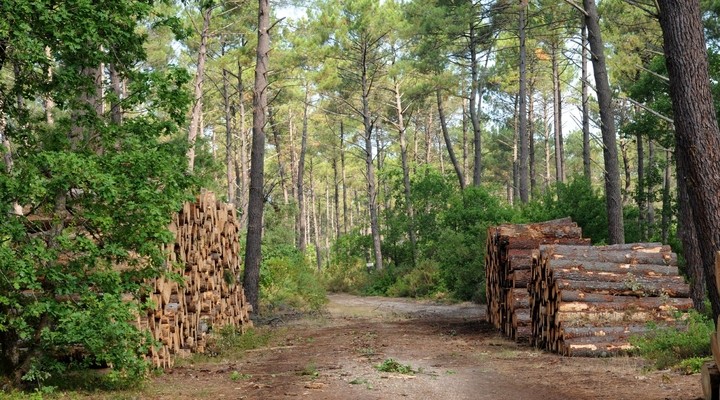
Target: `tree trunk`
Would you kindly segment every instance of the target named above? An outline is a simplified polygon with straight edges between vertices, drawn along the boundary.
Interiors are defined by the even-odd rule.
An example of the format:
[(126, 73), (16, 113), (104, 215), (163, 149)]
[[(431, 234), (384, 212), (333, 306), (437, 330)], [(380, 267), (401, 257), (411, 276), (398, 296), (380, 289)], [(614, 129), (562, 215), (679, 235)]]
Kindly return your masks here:
[(425, 165), (429, 165), (431, 160), (432, 136), (432, 113), (428, 112), (425, 127), (425, 159), (424, 161)]
[(628, 204), (628, 198), (630, 191), (631, 183), (631, 179), (630, 162), (628, 152), (628, 140), (621, 139), (619, 144), (623, 163), (624, 178), (624, 189), (622, 192), (622, 204)]
[[(463, 175), (467, 177), (468, 171), (468, 103), (468, 99), (464, 97), (462, 99), (462, 153), (463, 160), (462, 162), (463, 170)], [(466, 91), (463, 89), (463, 93)]]
[(402, 104), (402, 97), (400, 91), (400, 85), (396, 80), (395, 85), (395, 93), (396, 111), (398, 120), (397, 127), (399, 136), (401, 156), (401, 165), (403, 173), (403, 182), (405, 206), (408, 219), (408, 236), (410, 241), (412, 257), (412, 265), (414, 266), (416, 262), (416, 238), (414, 220), (414, 210), (411, 195), (410, 173), (408, 163), (408, 159), (406, 137), (406, 127), (404, 123), (404, 114)]
[(673, 214), (672, 203), (670, 193), (670, 186), (671, 178), (670, 163), (671, 157), (669, 149), (666, 153), (666, 161), (665, 172), (663, 182), (662, 210), (661, 225), (661, 236), (663, 243), (667, 243), (669, 238), (670, 222)]
[(535, 140), (534, 101), (534, 85), (528, 82), (528, 124), (529, 158), (530, 196), (532, 196), (536, 189), (537, 184), (535, 152)]
[(298, 208), (298, 212), (296, 216), (296, 230), (297, 228), (296, 244), (298, 249), (301, 253), (305, 252), (307, 243), (305, 234), (306, 228), (305, 222), (306, 216), (304, 201), (304, 187), (303, 183), (304, 179), (305, 159), (307, 146), (308, 124), (308, 88), (306, 83), (305, 90), (301, 143), (297, 169), (296, 193)]
[(588, 68), (588, 50), (587, 25), (583, 17), (581, 33), (581, 83), (582, 119), (583, 145), (583, 170), (585, 178), (590, 182), (591, 178), (590, 135), (589, 97), (588, 92), (589, 83)]
[(637, 165), (637, 178), (636, 199), (639, 212), (638, 221), (641, 241), (647, 241), (646, 206), (645, 176), (644, 165), (644, 148), (642, 135), (638, 133), (636, 137)]
[(450, 160), (455, 170), (459, 183), (460, 189), (464, 191), (465, 185), (465, 179), (463, 175), (462, 167), (456, 157), (448, 130), (445, 118), (442, 95), (440, 89), (436, 89), (436, 95), (439, 119), (444, 140)]
[(526, 61), (526, 34), (525, 29), (527, 0), (520, 0), (519, 21), (520, 60), (519, 71), (519, 108), (518, 113), (519, 123), (519, 127), (518, 131), (520, 147), (519, 172), (519, 193), (521, 202), (526, 204), (529, 200), (529, 151), (527, 125), (527, 84)]
[(268, 105), (268, 121), (270, 125), (270, 129), (272, 133), (273, 143), (275, 147), (276, 154), (278, 165), (278, 171), (283, 197), (284, 205), (289, 205), (289, 198), (287, 184), (287, 176), (281, 150), (282, 149), (279, 129), (279, 125), (276, 123), (274, 109), (272, 105)]
[(375, 262), (375, 267), (378, 271), (383, 269), (383, 264), (378, 216), (377, 197), (374, 166), (373, 161), (373, 154), (372, 133), (375, 127), (375, 121), (371, 120), (370, 109), (370, 104), (371, 84), (365, 67), (363, 71), (361, 78), (362, 98), (362, 111), (365, 145), (365, 153), (366, 173), (368, 194), (368, 206), (370, 214), (370, 224), (374, 250)]
[[(122, 87), (123, 85), (122, 79), (114, 64), (110, 64), (108, 67), (112, 91), (115, 97), (111, 102), (111, 119), (114, 124), (122, 124), (123, 118), (123, 107), (122, 109), (123, 91)], [(53, 101), (46, 97), (46, 113), (48, 109), (47, 105), (51, 105), (47, 101)], [(46, 114), (49, 122), (51, 121), (52, 117), (50, 114)]]
[(341, 233), (340, 220), (340, 214), (339, 210), (340, 204), (339, 194), (340, 190), (340, 183), (338, 175), (338, 165), (337, 158), (333, 156), (332, 162), (333, 174), (334, 190), (333, 194), (334, 204), (334, 219), (335, 231), (336, 239), (340, 237)]
[(543, 96), (543, 111), (544, 131), (545, 153), (545, 165), (544, 186), (544, 190), (548, 189), (550, 185), (551, 175), (550, 160), (551, 156), (550, 141), (550, 119), (548, 110), (549, 102), (547, 98)]
[[(655, 210), (654, 206), (655, 198), (655, 186), (652, 182), (648, 182), (645, 198), (647, 210), (647, 238), (653, 238), (655, 231)], [(648, 167), (655, 171), (657, 170), (658, 166), (655, 153), (655, 145), (651, 138), (648, 141)], [(665, 172), (666, 172), (664, 181), (663, 190), (664, 193), (670, 194), (670, 158), (666, 164)], [(667, 243), (667, 238), (665, 238), (662, 243)]]
[(236, 196), (237, 206), (241, 210), (240, 223), (241, 227), (245, 227), (247, 223), (248, 205), (248, 188), (249, 184), (248, 180), (247, 167), (248, 163), (247, 156), (247, 144), (246, 113), (244, 94), (243, 69), (239, 61), (238, 62), (237, 89), (237, 96), (240, 113), (240, 125), (238, 130), (240, 138), (239, 149), (236, 150), (236, 172), (237, 188), (238, 192)]
[(706, 282), (702, 259), (698, 242), (696, 227), (693, 222), (695, 217), (689, 198), (686, 178), (684, 170), (687, 166), (684, 160), (677, 159), (677, 175), (678, 209), (679, 214), (678, 227), (678, 235), (682, 241), (683, 249), (683, 254), (686, 261), (686, 267), (690, 282), (691, 297), (693, 301), (695, 309), (701, 313), (705, 311)]
[(345, 156), (345, 144), (344, 142), (345, 138), (344, 125), (341, 120), (340, 127), (340, 154), (341, 164), (342, 192), (343, 214), (343, 233), (347, 234), (348, 228), (352, 223), (351, 221), (350, 224), (348, 220), (349, 212), (348, 214), (347, 192), (346, 179)]
[(316, 266), (318, 271), (322, 270), (322, 260), (320, 246), (320, 227), (318, 223), (318, 211), (317, 209), (318, 205), (315, 190), (315, 186), (313, 168), (313, 160), (311, 157), (310, 162), (310, 201), (310, 209), (312, 213), (313, 239), (313, 243), (315, 248), (316, 262)]
[(513, 195), (509, 202), (511, 205), (515, 205), (514, 200), (520, 198), (520, 177), (519, 154), (519, 110), (519, 96), (516, 94), (514, 101), (513, 124), (513, 147), (512, 170), (512, 179)]
[(693, 222), (697, 229), (697, 238), (703, 263), (709, 297), (715, 321), (720, 313), (720, 297), (715, 282), (715, 252), (720, 250), (720, 137), (710, 86), (710, 80), (699, 0), (658, 0), (661, 27), (663, 32), (666, 60), (670, 81), (670, 95), (672, 100), (676, 142), (676, 161), (682, 171), (694, 217)]
[(194, 82), (193, 105), (191, 115), (191, 119), (188, 136), (189, 147), (187, 152), (188, 164), (188, 170), (193, 173), (195, 161), (195, 145), (201, 121), (202, 107), (203, 87), (207, 54), (207, 45), (209, 33), (209, 27), (213, 9), (212, 5), (208, 5), (202, 10), (203, 18), (203, 26), (200, 38), (200, 46), (198, 51), (197, 66)]
[(622, 203), (617, 152), (616, 133), (612, 102), (612, 93), (609, 85), (604, 52), (604, 45), (601, 35), (598, 12), (594, 0), (583, 0), (584, 7), (587, 14), (585, 19), (588, 30), (588, 39), (593, 56), (593, 67), (600, 110), (601, 124), (605, 170), (605, 191), (609, 230), (609, 244), (619, 244), (624, 243), (624, 228)]
[(475, 28), (475, 21), (470, 22), (469, 37), (471, 77), (471, 86), (469, 102), (469, 107), (471, 122), (473, 129), (474, 156), (473, 179), (473, 186), (480, 186), (481, 182), (482, 162), (482, 142), (479, 115), (479, 110), (478, 103), (480, 99), (476, 97), (479, 92), (479, 69), (477, 59), (477, 40)]
[(230, 98), (229, 87), (229, 74), (227, 70), (223, 68), (222, 74), (223, 78), (223, 84), (222, 91), (225, 119), (226, 141), (226, 152), (225, 156), (226, 168), (227, 196), (227, 201), (230, 203), (235, 203), (235, 195), (236, 191), (234, 187), (235, 179), (233, 175), (234, 170), (233, 143), (233, 134), (232, 125), (233, 115)]
[(556, 176), (556, 182), (565, 182), (563, 138), (562, 133), (562, 105), (561, 92), (560, 75), (557, 44), (553, 43), (552, 48), (551, 61), (552, 67), (554, 110), (553, 119), (555, 142), (555, 154)]
[(264, 158), (266, 113), (267, 103), (268, 69), (270, 46), (269, 24), (270, 8), (268, 0), (258, 0), (259, 4), (258, 17), (258, 41), (256, 55), (255, 82), (253, 100), (253, 137), (251, 157), (250, 182), (250, 191), (248, 213), (248, 226), (244, 264), (244, 274), (243, 285), (248, 302), (252, 305), (255, 315), (259, 314), (259, 280), (264, 199), (263, 187), (264, 175)]

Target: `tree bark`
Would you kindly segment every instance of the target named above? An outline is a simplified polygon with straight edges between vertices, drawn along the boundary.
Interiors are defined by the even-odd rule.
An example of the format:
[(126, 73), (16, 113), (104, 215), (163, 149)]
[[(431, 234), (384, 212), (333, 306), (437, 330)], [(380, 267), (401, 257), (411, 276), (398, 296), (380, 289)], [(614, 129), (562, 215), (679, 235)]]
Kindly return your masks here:
[(673, 108), (676, 144), (676, 158), (682, 171), (694, 217), (693, 222), (697, 228), (697, 235), (713, 316), (716, 321), (720, 311), (720, 298), (715, 281), (715, 252), (720, 249), (720, 136), (710, 86), (710, 80), (699, 0), (658, 0), (660, 12), (660, 23), (663, 33), (666, 60), (670, 81), (670, 93)]
[(590, 144), (590, 127), (589, 104), (589, 99), (588, 88), (589, 84), (588, 67), (588, 43), (586, 22), (583, 17), (581, 33), (581, 81), (582, 121), (583, 143), (583, 170), (585, 178), (591, 182), (591, 167)]
[(258, 17), (258, 41), (256, 53), (255, 81), (253, 99), (253, 138), (251, 155), (250, 184), (248, 215), (248, 226), (244, 264), (245, 264), (243, 285), (248, 302), (252, 305), (256, 316), (259, 312), (259, 280), (264, 199), (263, 187), (264, 181), (264, 159), (266, 112), (267, 104), (268, 70), (270, 46), (269, 23), (270, 11), (269, 0), (258, 0), (259, 4)]
[[(648, 182), (645, 198), (647, 213), (647, 238), (653, 238), (655, 231), (655, 209), (654, 205), (655, 199), (655, 186), (653, 182)], [(655, 144), (649, 137), (648, 142), (648, 167), (655, 171), (658, 167), (655, 152)], [(667, 192), (669, 197), (670, 191), (670, 178), (669, 174), (670, 160), (669, 158), (665, 169), (665, 176), (663, 188), (663, 193)], [(667, 238), (663, 238), (663, 243), (667, 243)]]
[(520, 0), (519, 21), (520, 62), (519, 69), (519, 104), (518, 109), (519, 126), (518, 131), (520, 148), (519, 171), (519, 193), (521, 202), (526, 204), (529, 200), (529, 153), (527, 121), (527, 88), (526, 53), (526, 33), (525, 29), (527, 0)]
[(475, 27), (475, 21), (470, 22), (469, 37), (470, 62), (471, 72), (471, 86), (469, 102), (469, 107), (471, 122), (473, 129), (474, 155), (473, 180), (473, 186), (480, 186), (481, 182), (482, 162), (482, 141), (479, 114), (479, 108), (478, 104), (480, 100), (478, 96), (479, 92), (479, 68), (477, 60), (477, 35)]
[(308, 88), (306, 84), (305, 91), (301, 140), (301, 144), (297, 168), (296, 194), (298, 207), (298, 212), (296, 216), (296, 227), (297, 231), (296, 240), (296, 244), (298, 249), (301, 253), (305, 252), (307, 244), (305, 232), (306, 228), (305, 222), (306, 216), (306, 211), (304, 203), (304, 180), (305, 158), (307, 146), (308, 126)]
[(564, 147), (562, 131), (562, 106), (559, 61), (558, 58), (558, 47), (555, 42), (552, 46), (551, 62), (552, 68), (554, 109), (553, 119), (555, 142), (555, 154), (556, 176), (556, 182), (565, 182), (564, 159)]
[(532, 196), (536, 189), (537, 184), (535, 150), (535, 139), (534, 102), (534, 85), (531, 79), (528, 83), (528, 117), (527, 121), (528, 131), (529, 153), (529, 168), (530, 190), (530, 195)]
[(638, 133), (636, 137), (637, 165), (637, 174), (636, 195), (637, 205), (639, 210), (638, 221), (640, 233), (640, 241), (647, 241), (646, 206), (645, 176), (644, 159), (644, 145), (642, 135)]
[(195, 161), (195, 145), (201, 122), (202, 107), (203, 87), (207, 54), (207, 45), (209, 33), (209, 27), (213, 10), (213, 6), (209, 4), (202, 10), (203, 18), (203, 25), (200, 38), (200, 46), (198, 51), (197, 66), (193, 88), (193, 105), (191, 113), (191, 119), (188, 136), (189, 147), (187, 152), (188, 164), (188, 170), (193, 173)]
[(281, 150), (282, 148), (279, 127), (275, 120), (274, 108), (270, 105), (268, 105), (268, 121), (270, 125), (270, 130), (272, 133), (273, 143), (275, 147), (276, 154), (278, 165), (278, 171), (283, 197), (284, 205), (289, 205), (289, 198), (287, 184), (287, 176)]
[(242, 76), (243, 72), (242, 66), (238, 59), (237, 92), (237, 96), (240, 113), (239, 127), (238, 131), (240, 138), (239, 147), (236, 151), (236, 183), (237, 191), (236, 198), (237, 206), (242, 211), (240, 217), (240, 225), (244, 228), (247, 222), (248, 206), (248, 188), (249, 184), (248, 180), (247, 167), (248, 163), (247, 156), (247, 144), (246, 113), (244, 94), (244, 84)]
[(234, 147), (233, 140), (233, 115), (230, 97), (229, 86), (229, 74), (227, 70), (223, 68), (222, 74), (223, 78), (223, 84), (222, 91), (225, 119), (225, 131), (226, 136), (225, 144), (226, 152), (225, 156), (226, 170), (227, 194), (227, 201), (230, 203), (235, 203), (235, 195), (236, 191), (234, 187), (235, 182), (234, 173), (233, 151)]
[(678, 158), (676, 171), (677, 177), (678, 207), (679, 216), (678, 223), (678, 235), (682, 241), (683, 249), (683, 254), (686, 261), (687, 272), (690, 279), (690, 296), (693, 300), (694, 308), (701, 313), (705, 311), (705, 306), (704, 302), (707, 288), (703, 263), (699, 247), (696, 227), (693, 222), (695, 218), (693, 209), (690, 203), (685, 173), (685, 168), (687, 168), (687, 162), (683, 159)]
[(405, 207), (408, 219), (408, 236), (410, 241), (412, 257), (412, 265), (414, 266), (416, 262), (416, 238), (414, 220), (414, 210), (411, 195), (410, 173), (408, 163), (408, 155), (406, 139), (406, 127), (404, 121), (404, 114), (402, 104), (402, 99), (399, 82), (395, 81), (395, 93), (396, 111), (398, 120), (397, 127), (399, 136), (401, 156), (401, 165), (403, 173), (403, 185), (404, 191)]
[[(376, 185), (373, 158), (373, 150), (372, 135), (376, 121), (372, 120), (370, 113), (370, 98), (372, 87), (372, 77), (368, 76), (368, 65), (362, 65), (361, 81), (362, 97), (362, 114), (364, 131), (363, 133), (365, 144), (364, 150), (366, 169), (367, 187), (368, 205), (370, 216), (370, 225), (373, 242), (375, 263), (376, 270), (383, 270), (383, 263), (378, 214)], [(362, 56), (362, 60), (367, 60), (367, 46), (362, 46), (365, 52)]]
[(604, 147), (603, 151), (605, 168), (605, 190), (609, 235), (609, 244), (619, 244), (624, 243), (624, 230), (622, 196), (621, 196), (615, 125), (612, 102), (612, 93), (609, 85), (604, 52), (604, 45), (601, 35), (597, 8), (594, 0), (583, 0), (584, 7), (586, 12), (585, 22), (588, 29), (588, 39), (593, 57), (593, 66), (601, 120), (601, 129)]
[(448, 130), (444, 111), (442, 95), (440, 89), (436, 89), (436, 95), (439, 119), (444, 140), (450, 160), (455, 170), (459, 183), (460, 189), (464, 191), (465, 185), (465, 179), (463, 174), (462, 167), (456, 157)]
[(345, 138), (344, 125), (342, 121), (340, 123), (340, 149), (341, 171), (341, 176), (343, 212), (343, 233), (347, 234), (348, 228), (352, 223), (348, 221), (349, 214), (348, 210), (347, 193), (346, 179), (345, 156)]

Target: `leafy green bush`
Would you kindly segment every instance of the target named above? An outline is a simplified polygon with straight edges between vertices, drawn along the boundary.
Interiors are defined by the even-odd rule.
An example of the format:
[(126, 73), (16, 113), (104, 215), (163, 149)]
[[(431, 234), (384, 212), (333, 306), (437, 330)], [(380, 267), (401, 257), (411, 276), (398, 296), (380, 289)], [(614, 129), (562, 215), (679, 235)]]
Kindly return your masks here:
[(485, 188), (471, 187), (450, 199), (449, 209), (442, 215), (443, 229), (439, 235), (436, 258), (440, 267), (440, 275), (444, 284), (456, 299), (467, 300), (484, 301), (485, 296), (484, 289), (484, 258), (487, 230), (491, 226), (511, 221), (516, 217), (513, 209), (505, 205)]
[(331, 258), (326, 268), (323, 269), (322, 274), (325, 287), (328, 291), (335, 292), (360, 293), (370, 284), (371, 277), (366, 268), (366, 261), (369, 257), (371, 244), (371, 238), (356, 231), (340, 236), (334, 243), (330, 253)]
[(416, 268), (411, 268), (406, 272), (397, 278), (393, 284), (384, 292), (391, 297), (426, 297), (432, 294), (441, 295), (444, 291), (444, 285), (440, 278), (440, 271), (438, 263), (432, 260), (420, 260)]
[(697, 358), (702, 358), (710, 355), (710, 336), (715, 329), (713, 321), (695, 311), (691, 311), (687, 315), (685, 320), (681, 322), (681, 328), (653, 326), (649, 333), (631, 338), (631, 343), (637, 347), (637, 352), (652, 362), (655, 368), (662, 369), (672, 367), (685, 369), (699, 365), (698, 361), (685, 361)]

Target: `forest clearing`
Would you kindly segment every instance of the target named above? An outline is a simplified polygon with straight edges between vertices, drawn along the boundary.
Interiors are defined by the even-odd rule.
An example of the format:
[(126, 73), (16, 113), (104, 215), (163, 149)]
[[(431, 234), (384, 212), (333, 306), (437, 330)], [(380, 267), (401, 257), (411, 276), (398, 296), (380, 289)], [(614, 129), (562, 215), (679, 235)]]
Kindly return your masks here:
[(158, 0), (77, 1), (73, 0), (0, 0), (0, 396), (43, 398), (77, 396), (75, 390), (103, 389), (86, 396), (145, 398), (362, 398), (695, 399), (700, 387), (696, 373), (701, 369), (703, 397), (714, 400), (720, 396), (720, 145), (720, 1), (714, 0)]
[[(216, 358), (190, 364), (186, 361), (149, 382), (142, 391), (108, 394), (94, 393), (83, 398), (104, 399), (216, 399), (364, 399), (533, 400), (695, 400), (702, 397), (699, 374), (684, 375), (668, 370), (647, 370), (643, 360), (635, 357), (593, 358), (562, 357), (518, 344), (505, 338), (485, 320), (485, 305), (468, 303), (444, 304), (429, 301), (332, 294), (324, 311), (314, 315), (275, 320), (272, 327), (264, 327), (272, 332), (267, 346), (239, 354), (236, 359)], [(413, 369), (413, 374), (381, 372), (374, 367), (390, 358)]]

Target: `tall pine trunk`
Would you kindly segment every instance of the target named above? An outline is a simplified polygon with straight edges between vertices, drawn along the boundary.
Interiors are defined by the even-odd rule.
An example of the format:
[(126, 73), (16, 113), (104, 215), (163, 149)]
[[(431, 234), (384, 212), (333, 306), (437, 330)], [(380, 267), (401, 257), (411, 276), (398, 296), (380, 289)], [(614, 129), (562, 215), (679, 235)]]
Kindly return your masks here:
[(266, 116), (270, 43), (269, 26), (270, 9), (269, 0), (259, 0), (258, 21), (258, 41), (256, 53), (255, 81), (253, 99), (253, 136), (251, 156), (250, 183), (248, 214), (248, 225), (244, 263), (244, 275), (243, 284), (246, 296), (256, 313), (259, 313), (259, 280), (264, 200), (263, 186), (264, 182), (264, 157)]
[(518, 102), (519, 100), (518, 113), (519, 125), (518, 130), (520, 150), (519, 167), (519, 194), (521, 203), (527, 203), (529, 200), (529, 151), (527, 125), (527, 85), (525, 29), (527, 0), (520, 0), (519, 21), (520, 60), (519, 71), (519, 87)]
[(465, 179), (463, 175), (462, 167), (456, 157), (449, 134), (447, 126), (443, 104), (442, 94), (440, 89), (436, 89), (436, 95), (439, 119), (443, 136), (450, 160), (455, 170), (459, 183), (460, 189), (464, 191), (465, 185)]
[(670, 93), (673, 108), (676, 144), (676, 159), (679, 169), (683, 171), (689, 200), (693, 213), (693, 222), (697, 229), (697, 238), (703, 263), (709, 297), (715, 321), (720, 313), (720, 297), (715, 279), (715, 263), (716, 251), (720, 250), (720, 136), (710, 86), (710, 80), (699, 0), (658, 0), (660, 12), (660, 24), (663, 32), (666, 62), (670, 80)]
[(209, 33), (209, 29), (213, 8), (212, 4), (208, 3), (202, 11), (203, 19), (203, 25), (200, 37), (200, 46), (198, 51), (197, 66), (193, 88), (193, 105), (191, 113), (191, 120), (189, 128), (188, 139), (189, 147), (187, 152), (188, 164), (188, 170), (193, 173), (195, 161), (195, 146), (197, 137), (200, 133), (202, 113), (203, 86), (205, 74), (205, 67), (207, 56), (207, 46)]
[(583, 0), (586, 15), (585, 19), (588, 32), (588, 39), (593, 56), (593, 65), (598, 101), (600, 107), (601, 127), (603, 142), (603, 149), (605, 169), (605, 187), (606, 205), (609, 229), (609, 244), (620, 244), (625, 242), (622, 199), (621, 195), (616, 134), (611, 91), (608, 78), (604, 52), (604, 44), (602, 39), (597, 8), (594, 0)]

